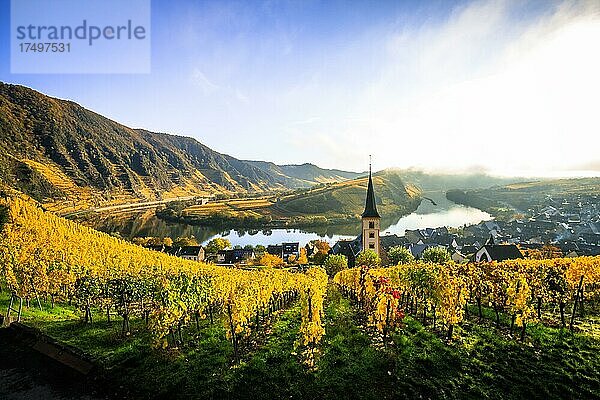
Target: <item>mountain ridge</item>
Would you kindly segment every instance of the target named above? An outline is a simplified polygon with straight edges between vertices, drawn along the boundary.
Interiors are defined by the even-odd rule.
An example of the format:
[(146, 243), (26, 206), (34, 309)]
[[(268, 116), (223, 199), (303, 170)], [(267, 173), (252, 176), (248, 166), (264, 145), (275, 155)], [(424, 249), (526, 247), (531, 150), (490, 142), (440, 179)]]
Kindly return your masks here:
[[(261, 169), (256, 162), (245, 161), (213, 150), (194, 138), (128, 127), (70, 101), (48, 96), (27, 87), (0, 82), (0, 180), (4, 185), (16, 188), (45, 203), (77, 202), (81, 208), (130, 201), (157, 200), (187, 196), (207, 196), (223, 193), (244, 193), (276, 191), (307, 187), (321, 182), (286, 175), (280, 167), (275, 165), (276, 173), (263, 166), (272, 163), (265, 162)], [(332, 174), (315, 166), (329, 183), (344, 179), (341, 173)]]

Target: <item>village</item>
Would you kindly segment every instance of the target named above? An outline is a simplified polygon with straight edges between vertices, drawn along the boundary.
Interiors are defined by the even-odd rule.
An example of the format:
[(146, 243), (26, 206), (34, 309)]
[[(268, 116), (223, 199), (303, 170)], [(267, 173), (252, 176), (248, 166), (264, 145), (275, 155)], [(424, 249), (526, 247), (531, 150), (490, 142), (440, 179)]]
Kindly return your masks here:
[[(278, 245), (234, 247), (221, 239), (221, 246), (182, 246), (152, 245), (153, 249), (191, 260), (212, 262), (218, 265), (229, 266), (269, 265), (278, 266), (300, 266), (308, 264), (322, 264), (328, 254), (345, 256), (349, 267), (355, 266), (357, 257), (365, 250), (371, 250), (379, 256), (382, 265), (390, 264), (388, 253), (392, 248), (403, 247), (416, 259), (421, 259), (426, 249), (443, 247), (454, 262), (503, 261), (509, 259), (522, 258), (533, 251), (551, 247), (555, 254), (570, 257), (599, 255), (600, 251), (600, 199), (596, 195), (578, 194), (559, 196), (546, 196), (543, 202), (531, 206), (516, 218), (509, 221), (489, 220), (459, 228), (444, 227), (431, 227), (423, 229), (406, 230), (404, 236), (380, 234), (380, 216), (377, 210), (373, 184), (370, 175), (365, 204), (365, 210), (362, 215), (362, 233), (352, 240), (340, 240), (332, 244), (322, 240), (314, 240), (301, 247), (300, 242), (284, 242)], [(264, 259), (265, 254), (273, 257)]]

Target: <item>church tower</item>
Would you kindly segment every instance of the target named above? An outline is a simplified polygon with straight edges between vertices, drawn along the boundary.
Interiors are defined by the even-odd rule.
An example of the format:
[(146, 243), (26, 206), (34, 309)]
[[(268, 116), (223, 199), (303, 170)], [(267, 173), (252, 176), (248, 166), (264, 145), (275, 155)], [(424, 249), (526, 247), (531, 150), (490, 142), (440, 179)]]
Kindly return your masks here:
[(379, 238), (380, 230), (380, 220), (381, 218), (377, 210), (372, 179), (371, 162), (369, 164), (369, 174), (368, 185), (365, 208), (362, 217), (362, 245), (363, 251), (370, 250), (374, 251), (378, 255), (380, 255), (380, 242)]

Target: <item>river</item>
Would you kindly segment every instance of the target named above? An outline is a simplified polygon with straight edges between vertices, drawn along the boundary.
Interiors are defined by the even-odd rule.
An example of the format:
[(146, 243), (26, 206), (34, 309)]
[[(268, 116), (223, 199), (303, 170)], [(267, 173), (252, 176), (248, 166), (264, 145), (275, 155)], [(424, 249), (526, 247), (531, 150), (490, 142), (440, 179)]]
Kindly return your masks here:
[[(130, 238), (138, 236), (152, 236), (177, 238), (194, 236), (198, 241), (204, 244), (216, 237), (226, 237), (234, 246), (278, 244), (284, 242), (299, 242), (303, 245), (313, 239), (323, 239), (333, 244), (336, 240), (355, 238), (360, 232), (360, 220), (355, 224), (330, 226), (305, 229), (281, 229), (259, 230), (227, 229), (222, 231), (208, 227), (202, 227), (178, 223), (169, 223), (155, 217), (153, 212), (147, 212), (134, 218), (125, 219), (117, 217), (108, 218), (97, 224), (96, 228), (106, 232), (119, 232), (122, 236)], [(406, 229), (420, 229), (430, 227), (434, 228), (443, 226), (454, 227), (478, 223), (493, 218), (487, 213), (474, 208), (456, 204), (446, 199), (445, 192), (425, 192), (425, 196), (432, 200), (424, 199), (415, 212), (397, 219), (382, 218), (382, 235), (393, 234), (403, 236)]]

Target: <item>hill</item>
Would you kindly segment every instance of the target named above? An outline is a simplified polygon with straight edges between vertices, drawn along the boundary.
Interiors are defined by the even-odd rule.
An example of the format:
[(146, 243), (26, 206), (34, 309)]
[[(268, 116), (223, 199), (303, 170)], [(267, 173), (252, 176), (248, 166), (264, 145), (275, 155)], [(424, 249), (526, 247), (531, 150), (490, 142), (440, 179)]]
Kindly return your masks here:
[(455, 189), (476, 189), (487, 188), (493, 186), (510, 184), (516, 182), (522, 181), (522, 178), (515, 178), (498, 177), (482, 173), (453, 173), (431, 172), (426, 172), (416, 169), (392, 169), (404, 177), (405, 180), (412, 183), (420, 188), (424, 191), (445, 191)]
[[(213, 150), (194, 139), (127, 127), (84, 108), (73, 102), (50, 97), (25, 87), (0, 82), (0, 182), (30, 195), (57, 210), (66, 207), (83, 209), (100, 205), (144, 200), (148, 201), (187, 196), (203, 196), (221, 193), (259, 192), (304, 187), (325, 181), (329, 182), (354, 177), (354, 173), (322, 170), (315, 166), (279, 166), (269, 163), (243, 161)], [(288, 176), (286, 170), (295, 172)]]
[[(182, 208), (178, 203), (158, 211), (157, 216), (169, 221), (208, 226), (272, 227), (289, 226), (322, 226), (333, 223), (340, 224), (350, 222), (354, 224), (364, 208), (367, 183), (367, 177), (362, 177), (341, 182), (322, 184), (312, 188), (299, 190), (287, 195), (275, 195), (249, 199), (230, 199), (212, 202), (202, 205), (194, 205)], [(404, 181), (402, 176), (396, 171), (385, 170), (374, 174), (373, 179), (378, 210), (384, 219), (393, 219), (413, 212), (421, 202), (420, 189)]]
[(559, 203), (568, 198), (579, 203), (584, 197), (591, 198), (587, 201), (597, 202), (592, 197), (598, 198), (600, 194), (600, 178), (575, 178), (571, 179), (552, 179), (528, 181), (494, 186), (487, 188), (467, 190), (449, 190), (446, 197), (452, 201), (481, 209), (501, 219), (510, 219), (517, 215), (526, 214), (533, 209), (539, 209), (557, 202)]
[(277, 182), (289, 187), (309, 187), (321, 183), (333, 183), (360, 177), (363, 173), (350, 172), (333, 169), (327, 169), (321, 168), (313, 164), (307, 163), (296, 165), (277, 165), (271, 162), (259, 161), (246, 161), (259, 168), (265, 172), (271, 175), (279, 178)]
[[(367, 176), (328, 185), (323, 188), (310, 191), (293, 197), (280, 200), (278, 208), (293, 213), (320, 215), (338, 215), (357, 216), (362, 213), (365, 203), (365, 195), (368, 181)], [(400, 173), (392, 170), (385, 170), (374, 174), (373, 181), (376, 193), (376, 200), (378, 209), (381, 215), (402, 214), (412, 212), (416, 207), (414, 201), (418, 201), (420, 192), (418, 188), (411, 184), (406, 183)]]

